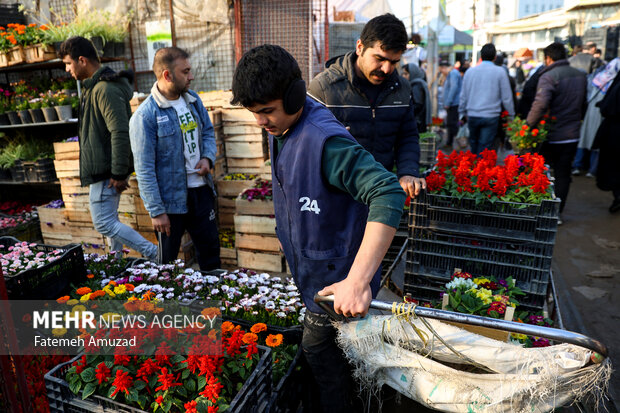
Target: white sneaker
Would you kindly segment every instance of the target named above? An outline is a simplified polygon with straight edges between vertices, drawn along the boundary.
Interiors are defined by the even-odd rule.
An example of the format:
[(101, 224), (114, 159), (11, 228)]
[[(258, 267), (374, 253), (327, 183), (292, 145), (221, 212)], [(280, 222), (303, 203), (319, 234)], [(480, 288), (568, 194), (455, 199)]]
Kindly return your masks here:
[(581, 170), (578, 168), (576, 168), (572, 170), (571, 174), (575, 176), (581, 175)]
[(589, 172), (587, 173), (586, 173), (585, 177), (589, 178), (593, 178), (596, 176)]

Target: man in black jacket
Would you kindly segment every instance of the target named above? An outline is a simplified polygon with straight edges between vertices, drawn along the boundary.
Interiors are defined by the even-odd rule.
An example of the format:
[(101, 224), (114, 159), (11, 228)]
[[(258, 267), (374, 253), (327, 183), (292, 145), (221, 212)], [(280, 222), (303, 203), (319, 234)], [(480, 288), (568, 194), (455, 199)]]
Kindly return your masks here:
[(527, 124), (532, 128), (536, 127), (547, 113), (552, 121), (547, 139), (542, 145), (542, 153), (547, 161), (551, 164), (554, 170), (556, 195), (561, 199), (560, 213), (564, 208), (571, 181), (571, 163), (574, 158), (579, 140), (581, 123), (587, 107), (586, 92), (586, 77), (585, 73), (569, 65), (564, 45), (560, 43), (552, 43), (544, 49), (546, 67), (542, 69), (534, 102), (527, 116)]
[(395, 163), (400, 184), (407, 194), (412, 197), (418, 195), (420, 190), (426, 187), (425, 179), (419, 178), (419, 136), (414, 115), (410, 83), (399, 76), (395, 69), (407, 45), (407, 34), (403, 23), (392, 14), (385, 14), (372, 19), (366, 24), (356, 45), (356, 50), (326, 63), (327, 68), (313, 79), (309, 86), (308, 94), (327, 106), (359, 143), (375, 157), (388, 171), (392, 171)]

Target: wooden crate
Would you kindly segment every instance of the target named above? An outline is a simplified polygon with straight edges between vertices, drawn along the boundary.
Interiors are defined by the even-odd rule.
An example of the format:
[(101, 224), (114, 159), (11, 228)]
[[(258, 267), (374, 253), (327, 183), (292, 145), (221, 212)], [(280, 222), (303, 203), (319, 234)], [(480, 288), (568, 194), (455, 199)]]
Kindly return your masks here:
[(232, 259), (236, 260), (237, 255), (236, 254), (236, 248), (225, 248), (221, 247), (220, 250), (220, 258), (223, 259)]
[(265, 271), (282, 272), (284, 267), (282, 254), (276, 253), (260, 252), (237, 249), (237, 263), (239, 267)]
[(64, 160), (75, 160), (79, 159), (79, 142), (55, 142), (53, 143), (55, 155), (55, 159), (59, 161)]
[(218, 208), (232, 209), (234, 213), (234, 211), (236, 207), (236, 198), (234, 197), (230, 197), (218, 196), (217, 200), (218, 204)]
[[(219, 109), (214, 109), (212, 110), (208, 110), (208, 114), (211, 122), (214, 127), (216, 127), (221, 126), (222, 122), (222, 117), (221, 110)], [(200, 95), (202, 99), (202, 94), (200, 94)], [(204, 105), (204, 101), (203, 99), (203, 103)]]
[(136, 213), (135, 216), (138, 229), (143, 230), (153, 230), (152, 220), (149, 214)]
[(257, 158), (227, 158), (227, 168), (229, 173), (240, 173), (260, 175), (263, 169), (264, 160), (262, 156)]
[(241, 215), (235, 214), (234, 219), (234, 226), (237, 233), (253, 234), (274, 235), (276, 234), (275, 229), (276, 225), (276, 221), (274, 217), (249, 215)]
[(261, 200), (257, 199), (250, 201), (242, 198), (240, 194), (235, 200), (235, 210), (236, 214), (241, 215), (275, 216), (274, 207), (273, 200)]
[(119, 212), (118, 217), (119, 217), (119, 221), (124, 224), (135, 230), (139, 229), (136, 217), (136, 214), (127, 213), (127, 212), (123, 213)]
[(50, 233), (42, 231), (43, 241), (45, 245), (58, 246), (63, 246), (68, 244), (73, 243), (73, 239), (71, 233)]
[(225, 208), (220, 208), (218, 211), (218, 222), (221, 227), (230, 227), (234, 226), (235, 217), (234, 210)]
[[(216, 110), (209, 110), (210, 108), (216, 109), (221, 108), (226, 106), (230, 106), (230, 101), (232, 98), (232, 91), (228, 90), (219, 90), (215, 91), (201, 92), (200, 91), (199, 96), (204, 106), (208, 109), (210, 114)], [(213, 117), (212, 122), (216, 119)]]
[(216, 180), (217, 191), (219, 196), (228, 197), (236, 197), (242, 192), (246, 189), (254, 186), (256, 181), (255, 179), (251, 180), (223, 180), (222, 177)]
[(67, 219), (67, 221), (73, 224), (79, 223), (88, 224), (92, 225), (92, 217), (89, 210), (87, 211), (80, 210), (76, 210), (65, 208), (65, 212)]
[(79, 178), (79, 159), (67, 159), (63, 160), (54, 160), (54, 167), (58, 178), (64, 178), (75, 177)]
[(248, 110), (244, 108), (221, 108), (222, 122), (236, 122), (249, 124), (256, 125), (256, 120), (253, 114)]
[(234, 135), (261, 135), (262, 138), (262, 128), (255, 123), (251, 124), (235, 122), (224, 122), (222, 127), (224, 135), (228, 137), (232, 137)]
[(235, 239), (235, 245), (239, 248), (252, 251), (271, 252), (277, 253), (280, 252), (280, 245), (277, 237), (273, 235), (248, 234), (236, 232)]
[[(240, 135), (228, 138), (224, 142), (227, 159), (236, 158), (258, 158), (265, 159), (265, 154), (262, 136), (260, 135)], [(228, 163), (228, 167), (230, 168), (230, 163)]]

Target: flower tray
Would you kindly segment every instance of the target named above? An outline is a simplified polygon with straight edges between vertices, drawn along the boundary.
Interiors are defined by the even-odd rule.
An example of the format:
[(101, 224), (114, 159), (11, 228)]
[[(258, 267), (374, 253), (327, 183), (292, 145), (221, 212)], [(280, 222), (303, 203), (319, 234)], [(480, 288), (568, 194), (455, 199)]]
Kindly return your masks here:
[(54, 167), (54, 161), (48, 157), (44, 159), (40, 159), (34, 162), (16, 161), (16, 167), (21, 167), (24, 171), (26, 182), (51, 182), (56, 180), (56, 173)]
[[(107, 398), (96, 395), (91, 396), (84, 400), (72, 393), (68, 384), (64, 379), (65, 375), (71, 364), (81, 358), (81, 354), (69, 361), (60, 364), (48, 372), (44, 377), (50, 409), (50, 413), (114, 412), (123, 413), (146, 413), (145, 411)], [(254, 370), (232, 401), (226, 412), (231, 413), (263, 413), (269, 411), (269, 396), (271, 392), (271, 377), (272, 373), (271, 360), (271, 349), (263, 346), (257, 346), (261, 357)]]
[(30, 63), (41, 62), (51, 60), (56, 58), (56, 52), (54, 47), (51, 45), (38, 44), (30, 46), (24, 48), (25, 55), (26, 57), (26, 61)]
[(560, 202), (559, 198), (542, 200), (541, 204), (528, 204), (502, 201), (477, 203), (474, 199), (459, 199), (455, 197), (446, 195), (432, 194), (423, 191), (419, 196), (411, 200), (409, 220), (410, 231), (416, 228), (431, 229), (455, 234), (483, 236), (496, 239), (549, 242), (554, 243), (557, 230)]
[[(5, 281), (10, 299), (37, 299), (42, 300), (58, 298), (71, 284), (85, 279), (86, 274), (82, 246), (73, 244), (62, 247), (49, 246), (38, 244), (30, 248), (34, 252), (50, 252), (57, 249), (65, 251), (60, 258), (42, 267), (24, 271), (14, 276), (5, 276)], [(7, 247), (20, 241), (11, 237), (0, 237), (0, 245)]]
[(303, 350), (300, 345), (298, 350), (286, 374), (280, 380), (273, 390), (271, 395), (270, 408), (270, 413), (282, 413), (297, 412), (302, 401), (306, 389), (305, 382), (308, 372), (303, 370)]
[(8, 65), (8, 55), (5, 53), (0, 53), (0, 67), (7, 67)]
[(23, 46), (19, 45), (12, 48), (7, 52), (8, 61), (8, 65), (10, 66), (19, 64), (26, 63), (26, 58)]
[[(37, 217), (33, 217), (29, 222), (21, 224), (11, 228), (0, 229), (0, 237), (10, 237), (19, 240), (30, 242), (36, 242), (41, 240), (42, 236), (40, 229), (40, 222)], [(0, 218), (6, 218), (10, 216), (4, 214), (0, 214)]]

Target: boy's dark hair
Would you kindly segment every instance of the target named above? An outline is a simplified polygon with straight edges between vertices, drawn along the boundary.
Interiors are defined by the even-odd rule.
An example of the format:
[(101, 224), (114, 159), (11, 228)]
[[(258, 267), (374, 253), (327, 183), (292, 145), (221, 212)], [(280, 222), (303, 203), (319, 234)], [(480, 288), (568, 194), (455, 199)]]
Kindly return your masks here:
[(568, 58), (565, 47), (562, 43), (554, 42), (547, 46), (544, 50), (544, 56), (550, 58), (554, 62)]
[(360, 36), (360, 39), (363, 45), (363, 51), (370, 47), (374, 46), (376, 42), (380, 42), (382, 50), (387, 51), (393, 51), (402, 52), (406, 50), (406, 46), (408, 42), (407, 32), (403, 22), (392, 14), (388, 13), (373, 18), (365, 25)]
[(256, 104), (264, 104), (277, 99), (283, 99), (288, 86), (295, 80), (302, 78), (301, 70), (293, 56), (280, 46), (267, 44), (253, 48), (245, 53), (238, 63), (233, 76), (232, 89), (233, 97), (230, 104), (236, 105), (240, 104), (246, 107)]
[(417, 33), (413, 33), (410, 38), (410, 42), (415, 45), (419, 45), (422, 41), (422, 39), (421, 35)]
[(488, 44), (483, 45), (481, 49), (481, 59), (484, 61), (494, 61), (496, 57), (497, 53), (495, 46), (491, 43), (486, 43)]
[(78, 60), (80, 56), (86, 58), (92, 62), (100, 62), (98, 54), (92, 42), (84, 37), (78, 36), (74, 36), (64, 41), (60, 46), (57, 54), (61, 59), (68, 55), (74, 60)]
[(165, 69), (172, 72), (174, 69), (175, 63), (177, 59), (189, 59), (189, 53), (181, 48), (175, 47), (165, 47), (157, 50), (154, 57), (153, 66), (153, 70), (155, 75), (158, 80)]

